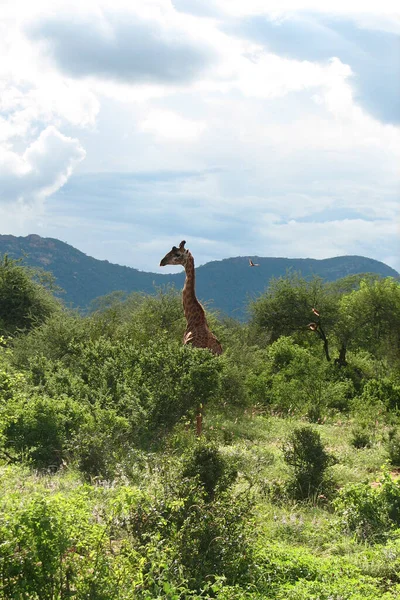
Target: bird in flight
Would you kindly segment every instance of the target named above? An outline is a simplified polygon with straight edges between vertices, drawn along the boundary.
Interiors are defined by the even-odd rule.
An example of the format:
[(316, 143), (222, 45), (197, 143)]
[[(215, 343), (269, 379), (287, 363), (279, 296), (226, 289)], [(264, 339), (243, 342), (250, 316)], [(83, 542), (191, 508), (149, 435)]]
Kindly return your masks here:
[(260, 265), (258, 264), (253, 263), (253, 262), (250, 258), (249, 260), (249, 266), (252, 267), (257, 267)]

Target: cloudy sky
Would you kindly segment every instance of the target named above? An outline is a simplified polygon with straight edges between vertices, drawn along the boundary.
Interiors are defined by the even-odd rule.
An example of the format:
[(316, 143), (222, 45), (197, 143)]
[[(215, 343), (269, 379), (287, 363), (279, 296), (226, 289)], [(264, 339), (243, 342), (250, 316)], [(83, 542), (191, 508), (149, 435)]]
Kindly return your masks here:
[(46, 0), (0, 1), (0, 233), (23, 235), (31, 233), (60, 239), (95, 257), (149, 271), (160, 271), (159, 260), (175, 244), (185, 238), (198, 263), (240, 255), (324, 258), (355, 253), (381, 260), (400, 271), (400, 11), (397, 0), (186, 0)]

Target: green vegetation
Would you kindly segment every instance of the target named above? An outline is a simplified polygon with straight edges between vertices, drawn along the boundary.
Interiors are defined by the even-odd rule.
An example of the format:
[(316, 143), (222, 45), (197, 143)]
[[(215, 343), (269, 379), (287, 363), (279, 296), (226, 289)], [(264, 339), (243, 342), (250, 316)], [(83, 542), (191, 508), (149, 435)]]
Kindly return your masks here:
[[(352, 277), (330, 284), (293, 275), (274, 281), (266, 293), (250, 305), (251, 320), (246, 324), (207, 315), (223, 345), (225, 354), (217, 357), (205, 350), (182, 346), (183, 319), (180, 296), (172, 288), (158, 289), (154, 295), (116, 294), (97, 300), (90, 315), (82, 316), (61, 306), (44, 283), (18, 263), (5, 257), (0, 265), (0, 474), (0, 597), (7, 599), (58, 600), (70, 598), (94, 600), (212, 599), (333, 600), (393, 600), (400, 597), (400, 339), (400, 284), (392, 279)], [(203, 435), (195, 438), (197, 406), (203, 406)]]

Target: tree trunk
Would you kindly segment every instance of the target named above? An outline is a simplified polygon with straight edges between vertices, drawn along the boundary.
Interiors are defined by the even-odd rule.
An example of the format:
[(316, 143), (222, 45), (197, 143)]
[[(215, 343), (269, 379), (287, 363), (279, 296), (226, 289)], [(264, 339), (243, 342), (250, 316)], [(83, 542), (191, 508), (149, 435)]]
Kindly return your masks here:
[(339, 350), (339, 354), (338, 358), (335, 359), (335, 365), (336, 363), (339, 367), (343, 367), (347, 365), (346, 354), (347, 349), (345, 344), (343, 342)]

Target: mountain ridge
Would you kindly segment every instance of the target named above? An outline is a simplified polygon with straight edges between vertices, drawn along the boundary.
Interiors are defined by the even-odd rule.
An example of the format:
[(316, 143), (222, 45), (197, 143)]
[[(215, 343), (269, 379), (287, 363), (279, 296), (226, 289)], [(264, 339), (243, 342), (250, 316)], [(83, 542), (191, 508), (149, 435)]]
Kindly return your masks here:
[[(196, 268), (196, 281), (198, 297), (209, 306), (229, 316), (241, 319), (245, 318), (247, 301), (261, 294), (266, 288), (271, 277), (283, 276), (290, 270), (301, 273), (305, 278), (316, 274), (327, 281), (333, 281), (347, 275), (363, 273), (374, 273), (384, 276), (400, 277), (395, 270), (379, 261), (358, 255), (341, 256), (324, 259), (272, 257), (253, 256), (240, 256), (211, 261)], [(147, 293), (154, 293), (155, 287), (171, 284), (179, 289), (183, 286), (184, 272), (165, 274), (144, 271), (91, 257), (72, 246), (55, 238), (44, 238), (36, 234), (26, 236), (0, 235), (0, 255), (8, 254), (12, 258), (23, 258), (25, 264), (51, 271), (55, 277), (58, 285), (65, 290), (64, 300), (75, 307), (86, 307), (93, 299), (116, 290), (130, 292), (137, 291)], [(253, 268), (249, 267), (249, 258), (260, 265)]]

